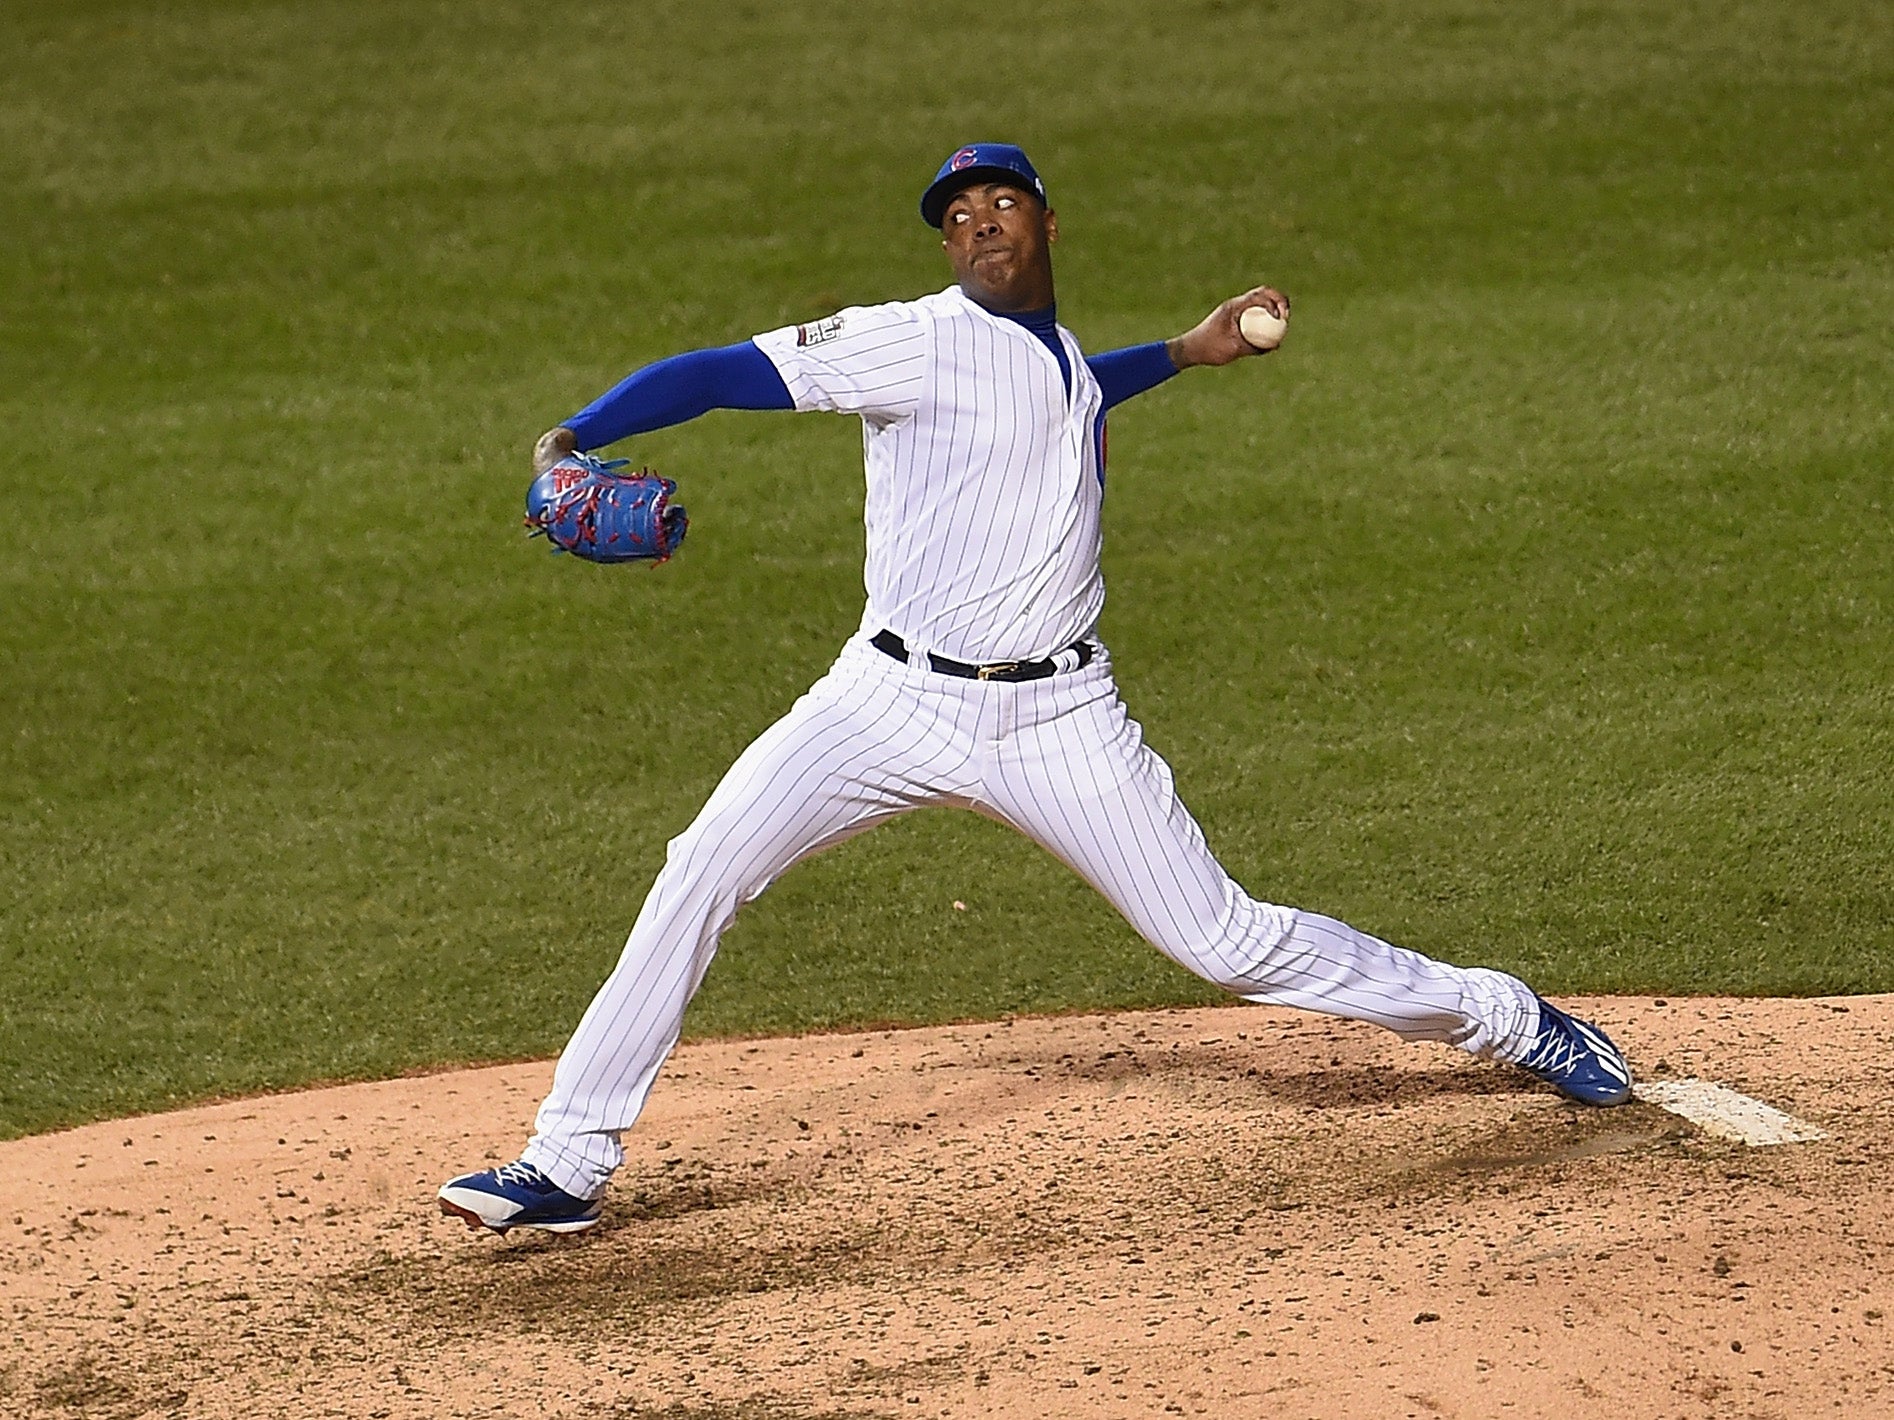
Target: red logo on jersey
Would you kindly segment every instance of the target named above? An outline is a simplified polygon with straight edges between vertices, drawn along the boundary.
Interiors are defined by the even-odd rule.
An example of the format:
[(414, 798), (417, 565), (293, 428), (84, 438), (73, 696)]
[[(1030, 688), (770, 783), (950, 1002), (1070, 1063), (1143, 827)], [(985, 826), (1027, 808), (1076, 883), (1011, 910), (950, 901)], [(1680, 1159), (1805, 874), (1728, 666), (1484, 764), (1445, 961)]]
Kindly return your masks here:
[(949, 167), (951, 171), (958, 171), (974, 165), (978, 159), (978, 150), (974, 147), (966, 147), (955, 153), (950, 161)]

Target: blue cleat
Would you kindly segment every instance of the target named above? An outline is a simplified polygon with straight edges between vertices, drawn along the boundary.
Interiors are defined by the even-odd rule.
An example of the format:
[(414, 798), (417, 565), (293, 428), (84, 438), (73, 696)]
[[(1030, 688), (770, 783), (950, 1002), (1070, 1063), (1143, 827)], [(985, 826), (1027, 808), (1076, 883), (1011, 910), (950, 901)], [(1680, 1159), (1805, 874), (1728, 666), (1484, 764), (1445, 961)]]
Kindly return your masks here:
[(1538, 1035), (1529, 1053), (1517, 1064), (1572, 1099), (1594, 1105), (1616, 1105), (1632, 1098), (1632, 1073), (1623, 1054), (1598, 1027), (1563, 1012), (1539, 998), (1540, 1020)]
[(580, 1232), (599, 1222), (599, 1201), (577, 1198), (561, 1190), (531, 1164), (516, 1162), (458, 1177), (439, 1188), (438, 1196), (442, 1212), (463, 1219), (471, 1229), (483, 1227), (502, 1234), (514, 1227), (526, 1227), (559, 1233)]

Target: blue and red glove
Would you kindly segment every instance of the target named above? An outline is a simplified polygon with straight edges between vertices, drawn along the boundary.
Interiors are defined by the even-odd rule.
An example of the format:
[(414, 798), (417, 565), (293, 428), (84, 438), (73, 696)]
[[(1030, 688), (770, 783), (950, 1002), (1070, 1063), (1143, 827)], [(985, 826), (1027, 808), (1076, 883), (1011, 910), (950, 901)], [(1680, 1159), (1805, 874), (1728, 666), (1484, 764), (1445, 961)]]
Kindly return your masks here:
[(606, 564), (634, 561), (668, 561), (685, 535), (689, 524), (685, 509), (668, 502), (677, 485), (646, 470), (630, 475), (616, 471), (627, 466), (628, 460), (603, 461), (586, 454), (572, 452), (536, 476), (527, 493), (525, 523), (532, 536), (546, 536), (556, 552), (568, 552), (585, 560)]

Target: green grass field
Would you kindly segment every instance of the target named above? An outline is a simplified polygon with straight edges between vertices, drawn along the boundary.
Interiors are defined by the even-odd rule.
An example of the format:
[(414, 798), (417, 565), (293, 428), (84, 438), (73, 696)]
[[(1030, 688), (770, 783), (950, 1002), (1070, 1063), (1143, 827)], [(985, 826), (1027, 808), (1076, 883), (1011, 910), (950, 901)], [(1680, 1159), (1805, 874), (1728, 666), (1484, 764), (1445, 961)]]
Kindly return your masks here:
[[(1281, 356), (1181, 378), (1114, 416), (1105, 624), (1126, 693), (1229, 867), (1260, 896), (1321, 908), (1433, 953), (1515, 969), (1550, 990), (1819, 992), (1894, 989), (1894, 216), (1894, 12), (1876, 3), (1436, 0), (1025, 4), (1016, 18), (913, 3), (131, 4), (13, 0), (0, 21), (0, 963), (0, 1135), (229, 1091), (556, 1050), (614, 957), (663, 851), (741, 747), (819, 673), (860, 614), (860, 458), (851, 420), (724, 414), (625, 447), (681, 480), (695, 529), (682, 557), (654, 573), (551, 560), (517, 526), (531, 438), (641, 362), (862, 302), (938, 289), (947, 272), (913, 204), (940, 157), (967, 138), (1016, 138), (1036, 156), (1061, 215), (1061, 314), (1092, 350), (1173, 333), (1257, 278), (1293, 294), (1296, 327)], [(1210, 999), (1052, 861), (982, 820), (927, 813), (794, 871), (732, 930), (689, 1024), (704, 1034)]]

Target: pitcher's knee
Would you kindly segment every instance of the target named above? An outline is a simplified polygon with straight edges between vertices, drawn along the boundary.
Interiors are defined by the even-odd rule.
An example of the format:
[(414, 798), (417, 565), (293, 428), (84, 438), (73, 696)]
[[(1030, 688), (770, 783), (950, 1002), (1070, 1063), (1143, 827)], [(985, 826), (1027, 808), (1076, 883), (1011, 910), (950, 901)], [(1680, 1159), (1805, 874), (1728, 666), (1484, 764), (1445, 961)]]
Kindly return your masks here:
[(1245, 994), (1268, 982), (1282, 967), (1285, 947), (1293, 933), (1294, 911), (1237, 894), (1230, 897), (1214, 921), (1176, 945), (1165, 945), (1166, 952), (1198, 976), (1234, 994)]
[(759, 824), (735, 814), (706, 811), (667, 843), (665, 872), (695, 878), (742, 875), (744, 865), (755, 856), (759, 841)]
[(731, 871), (734, 865), (728, 854), (719, 852), (717, 843), (688, 830), (668, 842), (665, 861), (647, 895), (646, 910), (668, 917), (685, 910), (697, 915), (721, 915), (719, 909), (725, 904), (733, 905), (742, 898), (743, 885)]

